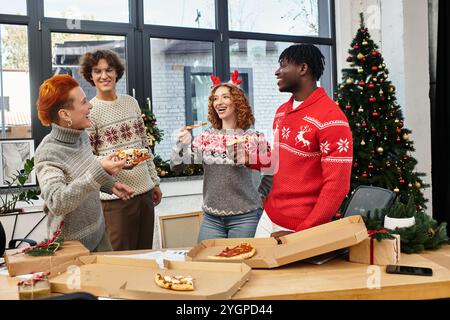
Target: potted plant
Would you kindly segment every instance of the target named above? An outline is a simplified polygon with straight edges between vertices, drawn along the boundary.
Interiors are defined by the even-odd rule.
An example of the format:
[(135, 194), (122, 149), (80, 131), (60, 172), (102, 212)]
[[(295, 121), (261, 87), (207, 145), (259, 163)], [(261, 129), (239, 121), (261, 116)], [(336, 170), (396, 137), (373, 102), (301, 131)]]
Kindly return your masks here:
[(415, 214), (418, 212), (415, 205), (413, 196), (410, 196), (407, 205), (403, 205), (398, 198), (396, 201), (390, 208), (386, 208), (383, 212), (385, 216), (384, 221), (384, 227), (391, 230), (395, 230), (397, 228), (407, 228), (413, 226), (415, 223)]
[(25, 184), (28, 179), (34, 168), (34, 158), (30, 159), (27, 159), (22, 170), (17, 170), (16, 174), (8, 180), (6, 182), (8, 187), (6, 193), (2, 194), (1, 199), (0, 215), (10, 213), (17, 212), (21, 212), (24, 210), (16, 208), (17, 202), (20, 201), (32, 204), (34, 200), (38, 200), (39, 192), (37, 188), (25, 188)]

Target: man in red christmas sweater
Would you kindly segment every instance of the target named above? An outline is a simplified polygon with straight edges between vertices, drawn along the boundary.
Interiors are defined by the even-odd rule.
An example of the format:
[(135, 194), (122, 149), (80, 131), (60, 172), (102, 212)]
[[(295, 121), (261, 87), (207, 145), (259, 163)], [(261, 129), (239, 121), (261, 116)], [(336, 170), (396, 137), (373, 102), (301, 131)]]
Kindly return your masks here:
[[(329, 222), (339, 208), (350, 188), (353, 148), (351, 131), (345, 115), (328, 95), (323, 88), (317, 87), (317, 82), (323, 74), (324, 66), (324, 57), (318, 48), (312, 45), (303, 44), (290, 46), (280, 56), (278, 69), (275, 73), (278, 80), (279, 92), (292, 92), (291, 99), (279, 107), (275, 115), (273, 125), (275, 140), (274, 151), (272, 161), (278, 161), (278, 170), (273, 175), (272, 187), (265, 202), (264, 211), (257, 228), (255, 237), (279, 237)], [(257, 169), (258, 164), (249, 166)]]

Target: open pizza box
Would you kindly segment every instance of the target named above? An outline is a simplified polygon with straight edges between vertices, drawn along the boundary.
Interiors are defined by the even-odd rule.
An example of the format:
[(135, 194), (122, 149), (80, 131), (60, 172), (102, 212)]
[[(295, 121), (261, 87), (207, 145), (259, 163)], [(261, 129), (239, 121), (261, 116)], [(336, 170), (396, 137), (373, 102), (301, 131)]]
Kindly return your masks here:
[[(251, 269), (243, 263), (237, 264), (194, 262), (185, 262), (164, 260), (164, 269), (160, 269), (155, 260), (149, 260), (126, 258), (118, 256), (92, 256), (80, 256), (77, 261), (78, 268), (72, 268), (62, 274), (54, 276), (50, 280), (52, 292), (57, 293), (87, 292), (97, 296), (120, 299), (185, 300), (205, 300), (209, 299), (220, 300), (229, 299), (249, 280)], [(154, 278), (157, 273), (166, 276), (192, 276), (194, 280), (194, 291), (176, 291), (159, 287), (155, 282)]]
[[(273, 268), (333, 251), (349, 247), (358, 244), (368, 237), (367, 229), (361, 216), (352, 216), (328, 223), (306, 230), (290, 234), (280, 238), (282, 244), (278, 244), (274, 238), (245, 238), (211, 239), (205, 240), (190, 250), (187, 255), (187, 260), (194, 261), (243, 262), (253, 268)], [(214, 260), (207, 258), (218, 254), (226, 247), (233, 247), (238, 245), (243, 242), (251, 243), (256, 248), (256, 252), (253, 257), (243, 260)]]

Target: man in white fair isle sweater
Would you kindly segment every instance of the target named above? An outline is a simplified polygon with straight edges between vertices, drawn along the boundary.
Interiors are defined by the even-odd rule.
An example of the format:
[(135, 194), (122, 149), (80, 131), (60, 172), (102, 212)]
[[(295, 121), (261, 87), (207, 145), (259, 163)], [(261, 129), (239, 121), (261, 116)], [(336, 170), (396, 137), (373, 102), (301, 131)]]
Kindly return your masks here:
[[(106, 50), (101, 50), (85, 54), (80, 62), (80, 73), (90, 84), (96, 87), (97, 94), (91, 101), (93, 108), (91, 112), (92, 127), (88, 130), (94, 154), (103, 157), (117, 150), (132, 148), (148, 148), (145, 127), (141, 115), (141, 110), (136, 100), (128, 95), (117, 95), (116, 90), (116, 84), (122, 77), (125, 69), (123, 64), (114, 52)], [(161, 203), (162, 193), (159, 187), (160, 182), (152, 158), (128, 170), (124, 170), (115, 177), (120, 181), (132, 187), (135, 191), (135, 197), (126, 202), (121, 200), (114, 196), (103, 193), (100, 194), (109, 237), (114, 250), (124, 250), (147, 249), (152, 248), (154, 223), (154, 207)]]

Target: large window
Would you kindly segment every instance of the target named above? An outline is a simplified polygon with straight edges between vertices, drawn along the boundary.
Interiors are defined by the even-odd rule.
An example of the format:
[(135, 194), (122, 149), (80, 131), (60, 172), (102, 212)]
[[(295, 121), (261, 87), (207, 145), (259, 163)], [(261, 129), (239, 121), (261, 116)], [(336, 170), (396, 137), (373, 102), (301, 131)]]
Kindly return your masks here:
[(279, 56), (283, 50), (293, 43), (285, 42), (278, 42), (254, 40), (230, 39), (230, 62), (231, 70), (242, 68), (252, 70), (253, 80), (253, 84), (252, 89), (254, 98), (253, 103), (253, 107), (256, 121), (255, 126), (257, 130), (267, 130), (272, 127), (273, 117), (278, 106), (289, 98), (289, 94), (281, 94), (278, 90), (276, 82), (275, 71), (278, 67), (278, 60)]
[(30, 77), (28, 51), (28, 40), (27, 27), (19, 25), (8, 25), (0, 24), (0, 40), (1, 44), (0, 57), (0, 125), (1, 139), (12, 139), (31, 138), (31, 119), (30, 96)]
[(144, 20), (146, 24), (173, 26), (199, 28), (203, 28), (214, 29), (216, 25), (215, 22), (215, 7), (214, 0), (172, 0), (168, 1), (152, 0), (144, 0)]
[(276, 1), (272, 0), (228, 0), (229, 6), (229, 22), (230, 30), (280, 34), (297, 36), (302, 35), (315, 36), (319, 35), (318, 0), (280, 0)]
[(4, 0), (6, 1), (1, 1), (0, 10), (0, 14), (25, 15), (26, 15), (27, 11), (26, 0), (22, 0), (8, 1)]
[[(153, 105), (153, 110), (157, 117), (160, 126), (167, 135), (161, 144), (156, 147), (156, 152), (164, 159), (169, 159), (173, 142), (171, 138), (172, 133), (177, 132), (179, 128), (194, 121), (205, 121), (207, 117), (207, 102), (211, 85), (209, 77), (213, 68), (213, 42), (166, 39), (153, 39), (151, 41), (151, 58)], [(192, 72), (206, 70), (211, 70), (207, 77), (191, 77)]]
[(44, 2), (45, 16), (49, 17), (70, 19), (87, 20), (116, 22), (129, 22), (129, 4), (127, 0), (94, 0), (96, 1), (88, 0), (45, 0)]
[(39, 123), (35, 104), (40, 84), (55, 73), (69, 73), (78, 80), (90, 99), (95, 95), (95, 89), (79, 76), (79, 59), (84, 53), (98, 49), (109, 49), (117, 52), (127, 65), (125, 75), (118, 84), (118, 92), (135, 96), (142, 108), (151, 108), (165, 134), (162, 143), (156, 146), (156, 153), (167, 161), (173, 143), (172, 136), (181, 126), (207, 120), (207, 102), (211, 87), (210, 75), (214, 73), (224, 81), (228, 81), (232, 72), (238, 70), (256, 118), (255, 129), (270, 131), (274, 112), (289, 96), (278, 91), (274, 73), (278, 66), (278, 57), (285, 48), (294, 43), (310, 43), (318, 46), (326, 57), (326, 70), (319, 84), (332, 96), (336, 80), (333, 17), (334, 0), (95, 0), (19, 0), (15, 1), (1, 1), (0, 12), (1, 65), (0, 74), (0, 129), (2, 138), (34, 138), (36, 147), (49, 130)]
[[(80, 59), (85, 53), (97, 50), (110, 50), (116, 52), (126, 66), (126, 50), (124, 37), (86, 34), (60, 33), (52, 33), (52, 74), (68, 74), (72, 76), (79, 82), (85, 93), (88, 99), (92, 99), (96, 94), (95, 88), (84, 79), (79, 73), (79, 65)], [(117, 90), (119, 94), (127, 94), (127, 73), (125, 72), (122, 78), (117, 84)]]

